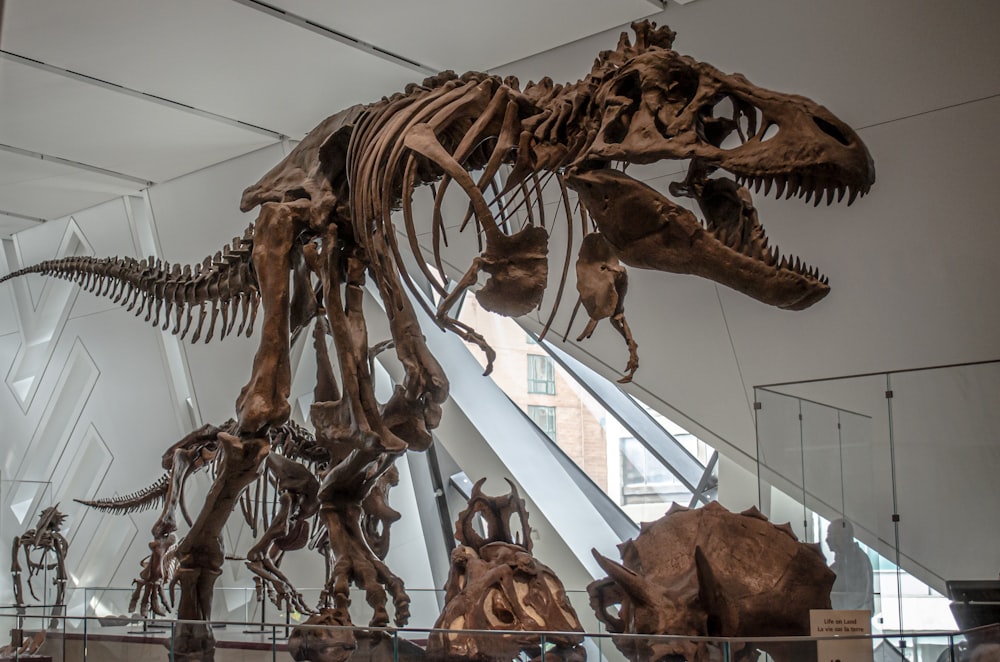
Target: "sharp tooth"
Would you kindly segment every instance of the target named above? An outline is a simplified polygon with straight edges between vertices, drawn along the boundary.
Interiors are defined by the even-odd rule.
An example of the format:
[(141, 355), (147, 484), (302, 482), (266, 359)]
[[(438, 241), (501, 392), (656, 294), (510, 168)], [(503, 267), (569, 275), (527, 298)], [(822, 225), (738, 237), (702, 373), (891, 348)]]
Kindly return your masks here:
[(780, 199), (785, 190), (787, 182), (787, 178), (779, 175), (776, 179), (777, 179), (776, 198)]
[(821, 278), (821, 282), (828, 285), (829, 283), (829, 278), (825, 275)]
[(754, 185), (754, 189), (755, 193), (760, 193), (761, 187), (763, 183), (763, 179), (759, 177), (755, 178)]
[(767, 177), (764, 182), (764, 195), (767, 196), (771, 189), (774, 181), (773, 177)]
[(799, 177), (795, 174), (791, 174), (788, 178), (788, 185), (787, 192), (785, 198), (787, 200), (795, 194), (799, 192)]
[(835, 191), (836, 190), (832, 187), (826, 189), (826, 203), (828, 207), (832, 202), (834, 197)]
[(837, 200), (838, 204), (842, 201), (846, 192), (847, 187), (843, 186), (839, 186), (837, 190)]
[(816, 179), (810, 174), (806, 174), (802, 176), (802, 186), (813, 192), (817, 187)]
[(848, 206), (852, 205), (858, 195), (858, 190), (856, 189), (851, 189), (848, 201)]
[[(805, 196), (804, 200), (807, 205), (810, 201), (813, 195), (813, 190), (810, 188), (804, 189), (805, 191)], [(800, 197), (802, 197), (801, 194)]]
[(794, 266), (794, 270), (797, 272), (801, 273), (801, 265), (802, 267), (800, 260), (798, 256), (795, 257)]
[(782, 256), (782, 257), (779, 264), (779, 269), (787, 269), (789, 265), (788, 264), (787, 258), (786, 256)]
[(823, 195), (823, 191), (822, 190), (815, 192), (814, 207), (818, 207), (822, 199)]

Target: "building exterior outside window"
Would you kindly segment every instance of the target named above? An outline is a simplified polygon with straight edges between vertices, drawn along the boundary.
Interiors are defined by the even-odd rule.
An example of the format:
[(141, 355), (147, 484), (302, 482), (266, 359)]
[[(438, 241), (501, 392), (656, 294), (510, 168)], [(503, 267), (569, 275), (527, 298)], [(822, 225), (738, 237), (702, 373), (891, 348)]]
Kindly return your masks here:
[(528, 393), (555, 395), (555, 371), (554, 364), (551, 358), (545, 355), (527, 354), (527, 367)]
[(528, 405), (527, 410), (528, 415), (543, 432), (552, 440), (556, 440), (556, 407), (550, 406)]

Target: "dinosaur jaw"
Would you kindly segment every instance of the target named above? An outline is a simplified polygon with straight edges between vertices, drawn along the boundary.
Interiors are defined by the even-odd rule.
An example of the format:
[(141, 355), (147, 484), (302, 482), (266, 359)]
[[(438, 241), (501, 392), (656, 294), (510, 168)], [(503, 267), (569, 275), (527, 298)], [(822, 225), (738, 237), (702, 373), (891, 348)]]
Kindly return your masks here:
[(698, 188), (686, 194), (696, 198), (705, 216), (705, 222), (650, 187), (616, 170), (600, 169), (570, 172), (566, 183), (577, 192), (607, 241), (626, 265), (700, 276), (727, 286), (769, 305), (791, 310), (801, 310), (814, 304), (829, 293), (828, 279), (798, 258), (782, 257), (776, 247), (769, 247), (764, 229), (759, 223), (747, 189), (728, 179), (704, 180)]

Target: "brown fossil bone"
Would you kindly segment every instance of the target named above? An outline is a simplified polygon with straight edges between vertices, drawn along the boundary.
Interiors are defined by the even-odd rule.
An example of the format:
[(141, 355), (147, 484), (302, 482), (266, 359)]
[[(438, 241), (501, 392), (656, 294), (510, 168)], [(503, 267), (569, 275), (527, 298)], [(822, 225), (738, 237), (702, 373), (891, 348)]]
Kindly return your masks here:
[(218, 434), (223, 431), (235, 431), (235, 421), (231, 420), (221, 426), (205, 425), (170, 446), (162, 455), (161, 465), (165, 472), (153, 485), (123, 497), (89, 500), (74, 499), (79, 503), (107, 513), (122, 514), (145, 511), (161, 503), (162, 509), (151, 530), (153, 536), (149, 544), (150, 554), (142, 562), (142, 568), (131, 597), (129, 607), (130, 613), (138, 607), (143, 618), (150, 615), (163, 616), (171, 609), (172, 600), (168, 600), (166, 588), (172, 585), (176, 568), (177, 512), (179, 507), (185, 520), (190, 524), (191, 520), (186, 510), (183, 495), (186, 482), (195, 473), (207, 467), (217, 459), (219, 449)]
[[(490, 497), (481, 492), (485, 479), (480, 479), (473, 488), (468, 507), (458, 517), (455, 536), (462, 544), (452, 552), (451, 567), (445, 589), (445, 605), (428, 640), (427, 656), (441, 660), (509, 660), (523, 654), (540, 659), (542, 637), (538, 633), (547, 631), (561, 634), (545, 634), (545, 642), (554, 647), (544, 653), (545, 659), (581, 662), (586, 659), (581, 636), (566, 634), (582, 628), (561, 583), (552, 570), (532, 557), (530, 531), (524, 502), (511, 482), (508, 496)], [(490, 634), (482, 631), (517, 631), (524, 634)], [(484, 538), (474, 529), (477, 519), (486, 533)]]
[(309, 539), (310, 519), (319, 509), (318, 497), (319, 481), (308, 468), (301, 464), (276, 453), (270, 453), (267, 458), (268, 470), (275, 478), (280, 501), (279, 510), (274, 515), (271, 525), (265, 530), (263, 535), (247, 553), (246, 566), (254, 573), (259, 601), (266, 589), (272, 601), (281, 609), (282, 603), (287, 609), (305, 612), (311, 611), (299, 593), (278, 566), (284, 553), (305, 547)]
[[(0, 282), (26, 274), (35, 273), (73, 281), (86, 290), (113, 300), (139, 316), (145, 311), (145, 321), (157, 326), (163, 317), (162, 329), (167, 330), (174, 315), (173, 333), (184, 339), (191, 329), (195, 309), (199, 309), (199, 320), (190, 342), (196, 342), (205, 330), (205, 343), (214, 336), (220, 311), (223, 319), (218, 331), (223, 338), (237, 321), (237, 310), (241, 313), (240, 331), (245, 327), (250, 335), (259, 300), (256, 279), (249, 265), (253, 243), (253, 225), (241, 237), (235, 237), (230, 245), (195, 267), (174, 265), (150, 258), (139, 261), (132, 258), (98, 258), (78, 256), (44, 261), (1, 277)], [(206, 305), (213, 307), (209, 326), (206, 330), (203, 325), (209, 317)], [(187, 321), (182, 327), (185, 312)]]
[[(664, 518), (644, 524), (638, 537), (620, 544), (621, 565), (593, 551), (594, 555), (609, 577), (587, 586), (596, 615), (612, 633), (688, 635), (694, 637), (788, 637), (809, 635), (809, 609), (830, 609), (830, 593), (834, 577), (817, 545), (798, 542), (788, 523), (777, 527), (755, 508), (734, 514), (715, 502), (695, 510), (673, 505)], [(631, 660), (668, 659), (675, 654), (690, 662), (714, 660), (720, 652), (709, 642), (648, 640), (640, 638), (614, 638), (616, 646)], [(767, 651), (778, 662), (806, 659), (794, 646), (766, 645)], [(750, 644), (732, 648), (733, 660), (755, 660), (758, 654)], [(609, 610), (618, 604), (617, 614)]]
[(576, 264), (577, 286), (580, 301), (591, 320), (577, 338), (577, 342), (590, 337), (601, 319), (608, 318), (613, 326), (625, 339), (629, 352), (629, 360), (625, 374), (618, 382), (629, 382), (638, 366), (637, 346), (624, 316), (624, 301), (628, 285), (627, 271), (620, 263), (612, 247), (600, 232), (594, 232), (585, 236), (581, 243)]
[[(55, 628), (59, 627), (58, 617), (64, 613), (65, 608), (66, 586), (68, 576), (65, 564), (69, 543), (60, 531), (67, 516), (58, 511), (58, 504), (41, 510), (36, 526), (13, 538), (11, 550), (11, 571), (15, 604), (18, 612), (23, 614), (26, 605), (22, 581), (22, 567), (18, 557), (23, 553), (28, 573), (26, 583), (30, 594), (36, 601), (40, 599), (35, 591), (32, 581), (35, 576), (53, 571), (52, 583), (57, 591), (51, 605), (53, 618), (50, 627)], [(30, 641), (21, 652), (28, 652)], [(34, 650), (42, 644), (38, 642)]]
[(288, 652), (295, 661), (322, 662), (345, 662), (354, 653), (358, 646), (354, 629), (350, 622), (342, 622), (332, 608), (323, 608), (311, 616), (301, 625), (293, 629), (288, 641)]
[[(273, 482), (278, 486), (280, 506), (268, 515), (261, 502), (269, 498), (265, 490), (245, 490), (240, 497), (240, 505), (248, 524), (255, 530), (262, 523), (266, 533), (247, 554), (247, 561), (258, 580), (258, 588), (280, 606), (285, 604), (310, 612), (280, 570), (281, 553), (304, 545), (308, 539), (309, 521), (315, 516), (317, 480), (311, 470), (298, 462), (312, 466), (328, 463), (329, 457), (324, 449), (318, 448), (310, 432), (290, 422), (269, 432), (272, 451), (258, 484)], [(166, 472), (150, 486), (123, 497), (75, 501), (106, 513), (121, 514), (140, 512), (161, 505), (163, 509), (152, 528), (151, 552), (142, 562), (142, 569), (135, 585), (129, 609), (138, 609), (143, 616), (163, 616), (172, 609), (174, 595), (168, 597), (166, 589), (175, 585), (175, 573), (179, 569), (178, 548), (178, 509), (188, 525), (192, 524), (184, 499), (185, 486), (194, 474), (204, 469), (216, 470), (221, 468), (219, 433), (232, 433), (238, 428), (234, 419), (219, 426), (207, 425), (187, 435), (164, 452), (161, 463)]]
[(349, 624), (342, 623), (337, 620), (332, 609), (325, 608), (313, 615), (302, 624), (294, 628), (288, 640), (288, 651), (294, 660), (313, 662), (344, 662), (349, 659), (355, 662), (421, 662), (426, 657), (422, 648), (404, 638), (402, 633), (391, 634), (377, 631), (355, 629)]

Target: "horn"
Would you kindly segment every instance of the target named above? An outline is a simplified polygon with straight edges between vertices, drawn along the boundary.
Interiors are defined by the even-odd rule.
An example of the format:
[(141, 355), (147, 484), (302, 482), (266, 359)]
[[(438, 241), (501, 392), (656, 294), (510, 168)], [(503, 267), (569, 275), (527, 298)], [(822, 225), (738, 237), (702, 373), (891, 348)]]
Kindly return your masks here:
[(734, 636), (737, 622), (735, 611), (727, 599), (723, 585), (719, 582), (705, 554), (700, 546), (695, 546), (695, 561), (699, 590), (699, 599), (708, 615), (707, 636)]
[(624, 592), (636, 602), (648, 605), (655, 604), (645, 579), (628, 568), (601, 555), (596, 549), (591, 549), (594, 557), (600, 566), (621, 588)]

